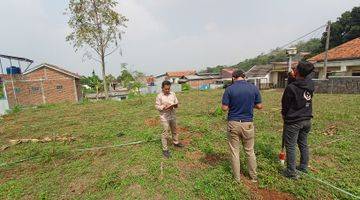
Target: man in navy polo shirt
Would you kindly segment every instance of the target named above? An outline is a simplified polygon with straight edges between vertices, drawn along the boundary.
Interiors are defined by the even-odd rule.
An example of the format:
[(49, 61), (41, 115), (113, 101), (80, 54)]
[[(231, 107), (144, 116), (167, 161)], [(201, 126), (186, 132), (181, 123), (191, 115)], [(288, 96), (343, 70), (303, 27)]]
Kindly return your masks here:
[(228, 111), (228, 143), (231, 155), (232, 167), (234, 177), (237, 182), (240, 182), (240, 170), (239, 147), (241, 141), (247, 158), (248, 164), (249, 174), (253, 182), (257, 182), (257, 174), (256, 170), (257, 166), (256, 161), (256, 157), (254, 151), (254, 142), (255, 134), (253, 120), (253, 108), (262, 109), (261, 98), (260, 92), (256, 86), (246, 81), (244, 71), (240, 69), (233, 73), (233, 78), (235, 82), (225, 90), (222, 100), (222, 108), (224, 111)]

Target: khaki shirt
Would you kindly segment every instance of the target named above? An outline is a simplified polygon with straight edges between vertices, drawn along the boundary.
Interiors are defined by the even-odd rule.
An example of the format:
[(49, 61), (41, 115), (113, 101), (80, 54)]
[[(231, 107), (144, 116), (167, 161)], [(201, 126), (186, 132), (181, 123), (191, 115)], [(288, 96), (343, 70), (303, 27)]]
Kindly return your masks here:
[(160, 120), (162, 121), (175, 120), (176, 118), (175, 113), (175, 109), (169, 110), (164, 110), (164, 109), (167, 105), (171, 105), (178, 104), (178, 100), (174, 92), (170, 92), (170, 94), (166, 95), (162, 92), (157, 95), (155, 105), (156, 109), (160, 112)]

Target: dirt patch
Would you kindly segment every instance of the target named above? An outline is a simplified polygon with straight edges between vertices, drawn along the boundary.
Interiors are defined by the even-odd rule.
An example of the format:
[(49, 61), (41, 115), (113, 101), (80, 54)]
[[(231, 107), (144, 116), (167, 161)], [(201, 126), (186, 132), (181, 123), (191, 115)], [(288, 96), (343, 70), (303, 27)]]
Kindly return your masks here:
[(241, 180), (250, 192), (251, 194), (251, 199), (256, 200), (294, 200), (295, 198), (291, 195), (287, 193), (280, 192), (275, 190), (263, 189), (258, 188), (258, 184), (256, 183), (252, 183), (250, 180), (243, 176), (241, 176)]
[(331, 125), (329, 125), (325, 130), (323, 134), (328, 136), (332, 136), (336, 134), (338, 130), (337, 126), (333, 124)]
[(178, 126), (177, 129), (178, 132), (181, 133), (186, 133), (184, 132), (188, 133), (189, 131), (190, 130), (186, 127)]
[(190, 152), (186, 152), (186, 155), (185, 155), (187, 159), (192, 160), (199, 160), (203, 157), (204, 157), (205, 154), (202, 152), (198, 150), (196, 151)]
[(205, 169), (207, 166), (205, 163), (201, 162), (201, 159), (206, 155), (200, 151), (194, 151), (192, 152), (186, 152), (185, 157), (186, 157), (186, 161), (179, 161), (177, 162), (178, 168), (180, 172), (180, 179), (186, 179), (187, 174), (190, 172), (201, 169)]
[(130, 197), (132, 197), (138, 199), (146, 199), (146, 193), (144, 189), (141, 185), (137, 184), (133, 184), (131, 185), (126, 189), (126, 193), (130, 195)]
[(194, 171), (195, 170), (200, 169), (204, 169), (206, 168), (206, 164), (205, 166), (204, 163), (199, 162), (195, 161), (196, 162), (182, 161), (178, 161), (178, 165), (180, 170), (186, 172)]
[(180, 135), (181, 141), (185, 146), (189, 146), (190, 145), (192, 140), (196, 138), (200, 138), (202, 135), (201, 133), (195, 132), (190, 132), (188, 128), (180, 126), (179, 127), (178, 125), (177, 130)]
[(320, 165), (326, 168), (338, 168), (337, 164), (336, 163), (334, 160), (334, 158), (327, 156), (313, 156), (313, 158), (311, 162), (315, 162)]
[(202, 162), (211, 166), (214, 166), (220, 163), (221, 162), (228, 160), (227, 155), (222, 153), (215, 153), (211, 154), (206, 154), (206, 155), (202, 160)]
[(148, 126), (150, 127), (154, 127), (159, 125), (160, 124), (160, 120), (157, 118), (148, 118), (150, 119), (146, 119), (144, 123)]
[(71, 194), (78, 195), (83, 194), (88, 187), (89, 186), (94, 184), (96, 182), (93, 180), (91, 180), (91, 177), (86, 177), (88, 178), (82, 177), (81, 178), (77, 178), (72, 182), (69, 185), (69, 189)]
[(8, 181), (21, 178), (22, 176), (26, 176), (26, 174), (33, 174), (37, 172), (39, 167), (38, 165), (26, 164), (22, 164), (24, 165), (20, 165), (9, 170), (4, 170), (0, 169), (0, 185), (1, 185)]

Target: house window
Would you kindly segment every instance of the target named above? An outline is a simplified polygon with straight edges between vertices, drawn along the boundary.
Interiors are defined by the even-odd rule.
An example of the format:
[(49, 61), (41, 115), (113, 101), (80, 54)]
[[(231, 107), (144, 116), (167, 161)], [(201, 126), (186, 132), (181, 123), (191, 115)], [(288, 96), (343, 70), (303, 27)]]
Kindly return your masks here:
[(360, 72), (354, 72), (353, 71), (352, 76), (360, 76)]
[(36, 93), (40, 93), (40, 87), (31, 87), (31, 93), (35, 94)]
[(56, 88), (58, 91), (59, 92), (61, 92), (63, 90), (63, 86), (61, 85), (57, 85)]

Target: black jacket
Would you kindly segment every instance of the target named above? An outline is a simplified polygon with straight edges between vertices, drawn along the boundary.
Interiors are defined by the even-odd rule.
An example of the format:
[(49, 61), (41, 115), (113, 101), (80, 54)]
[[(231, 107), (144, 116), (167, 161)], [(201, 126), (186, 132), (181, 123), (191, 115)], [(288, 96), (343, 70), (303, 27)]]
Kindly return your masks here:
[(282, 110), (281, 112), (283, 116), (285, 123), (292, 123), (305, 120), (308, 120), (312, 118), (312, 100), (314, 89), (314, 82), (310, 79), (297, 79), (287, 86), (284, 92), (282, 99)]

